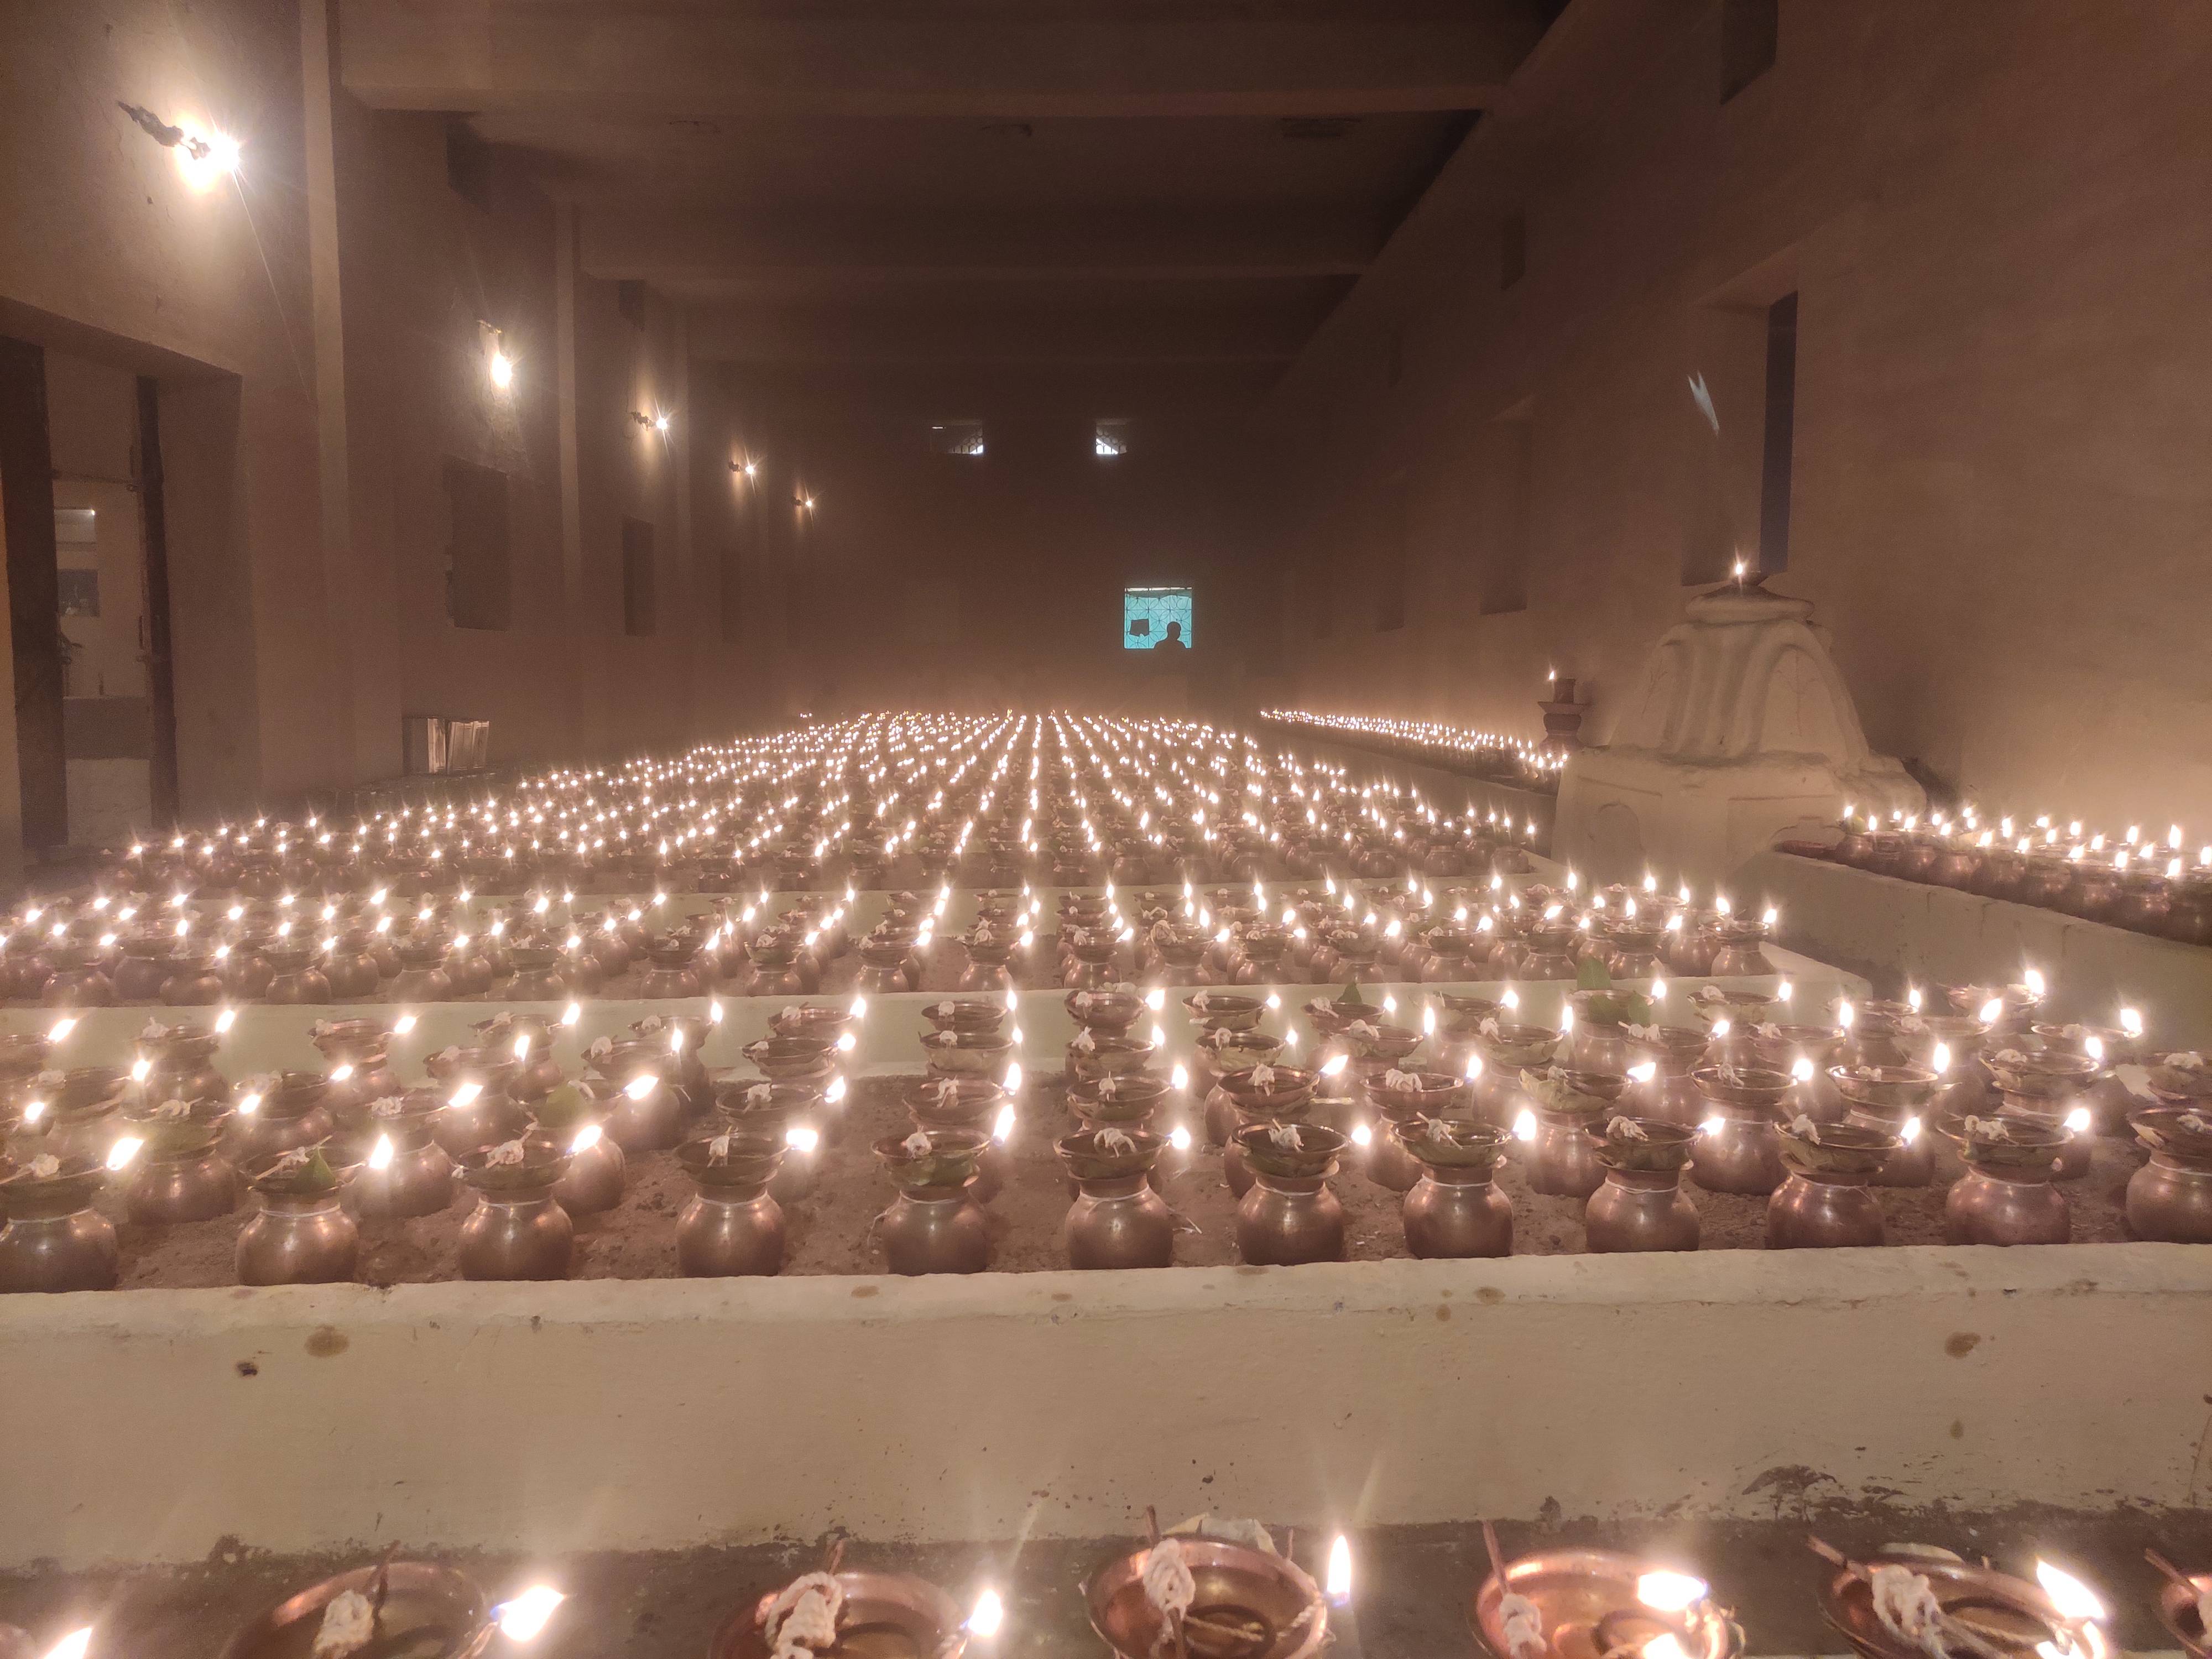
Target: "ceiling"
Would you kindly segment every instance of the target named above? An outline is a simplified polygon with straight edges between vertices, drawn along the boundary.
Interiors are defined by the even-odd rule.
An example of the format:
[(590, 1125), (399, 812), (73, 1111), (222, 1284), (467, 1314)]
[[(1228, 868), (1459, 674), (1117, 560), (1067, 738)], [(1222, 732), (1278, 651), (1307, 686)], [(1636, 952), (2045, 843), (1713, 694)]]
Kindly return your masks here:
[(639, 280), (689, 308), (693, 352), (774, 381), (823, 380), (859, 395), (876, 386), (974, 412), (1004, 398), (1249, 402), (1265, 392), (1361, 274), (1535, 41), (1561, 0), (342, 0), (340, 42), (344, 83), (372, 106), (465, 114), (477, 137), (514, 153), (554, 196), (576, 204), (583, 268), (600, 278)]

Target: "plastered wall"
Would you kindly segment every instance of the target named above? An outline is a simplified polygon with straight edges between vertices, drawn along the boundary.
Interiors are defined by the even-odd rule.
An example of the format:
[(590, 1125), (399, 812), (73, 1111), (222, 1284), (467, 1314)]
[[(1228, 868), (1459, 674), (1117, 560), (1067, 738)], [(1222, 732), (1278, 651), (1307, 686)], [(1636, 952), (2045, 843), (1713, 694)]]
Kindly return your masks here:
[[(1723, 105), (1717, 0), (1577, 0), (1365, 280), (1278, 389), (1260, 453), (1277, 465), (1258, 503), (1269, 543), (1302, 570), (1288, 643), (1303, 701), (1318, 708), (1444, 719), (1533, 735), (1547, 667), (1575, 676), (1595, 706), (1584, 735), (1610, 732), (1650, 646), (1679, 614), (1686, 567), (1756, 544), (1765, 304), (1793, 289), (1801, 295), (1789, 569), (1773, 586), (1815, 599), (1875, 750), (1919, 760), (1936, 778), (2030, 813), (2212, 825), (2212, 659), (2200, 647), (2212, 614), (2206, 557), (2212, 328), (2200, 278), (2212, 249), (2212, 129), (2202, 114), (2212, 12), (2186, 5), (2082, 6), (2069, 0), (1783, 1), (1775, 66)], [(1500, 422), (1530, 421), (1527, 537), (1517, 555), (1497, 526)], [(1407, 629), (1378, 635), (1364, 591), (1401, 552), (1410, 565)], [(1498, 558), (1518, 557), (1528, 608), (1483, 615), (1484, 572)], [(1526, 220), (1526, 275), (1502, 286), (1503, 227)], [(1693, 374), (1713, 392), (1717, 436), (1689, 392)]]
[[(0, 327), (123, 383), (138, 373), (159, 378), (168, 497), (181, 793), (191, 817), (295, 800), (307, 789), (397, 774), (404, 713), (490, 718), (495, 763), (683, 744), (770, 707), (773, 664), (722, 641), (720, 560), (702, 565), (696, 550), (722, 531), (698, 517), (727, 501), (690, 489), (691, 374), (680, 313), (649, 300), (641, 329), (618, 313), (614, 287), (575, 272), (555, 204), (508, 165), (495, 166), (486, 204), (471, 204), (448, 185), (443, 117), (368, 112), (332, 82), (319, 4), (216, 0), (186, 8), (122, 0), (100, 8), (25, 4), (0, 15)], [(448, 456), (508, 474), (514, 615), (502, 632), (454, 629), (445, 605)], [(199, 185), (116, 107), (118, 100), (241, 142), (239, 173)], [(621, 602), (621, 526), (626, 517), (653, 526), (659, 615), (652, 637), (626, 635)], [(518, 373), (505, 394), (489, 386), (478, 329), (502, 328)], [(630, 421), (635, 408), (672, 416), (665, 439)], [(573, 411), (573, 445), (562, 443), (563, 394)]]

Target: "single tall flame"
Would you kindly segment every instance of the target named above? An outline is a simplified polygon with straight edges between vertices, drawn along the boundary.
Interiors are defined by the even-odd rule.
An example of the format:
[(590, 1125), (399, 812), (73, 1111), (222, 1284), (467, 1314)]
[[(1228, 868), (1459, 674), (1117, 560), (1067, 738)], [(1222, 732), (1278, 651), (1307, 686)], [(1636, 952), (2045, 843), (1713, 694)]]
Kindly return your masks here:
[(1513, 1133), (1516, 1139), (1524, 1143), (1532, 1143), (1536, 1138), (1538, 1125), (1534, 1111), (1524, 1107), (1516, 1115), (1513, 1127)]
[(819, 1133), (810, 1126), (794, 1125), (787, 1129), (786, 1139), (787, 1146), (803, 1154), (809, 1154), (815, 1151), (819, 1143)]
[(641, 1101), (653, 1093), (659, 1080), (652, 1073), (641, 1073), (625, 1085), (623, 1092), (632, 1101)]
[(145, 1144), (141, 1138), (126, 1136), (118, 1139), (112, 1147), (106, 1157), (105, 1167), (111, 1171), (118, 1171), (127, 1166)]
[(1009, 1103), (1001, 1107), (995, 1119), (993, 1132), (993, 1139), (1002, 1146), (1009, 1142), (1015, 1126), (1016, 1116), (1013, 1106)]
[(395, 1149), (389, 1134), (380, 1135), (367, 1160), (367, 1165), (372, 1170), (381, 1170), (388, 1168), (393, 1160)]
[(1349, 1601), (1352, 1586), (1352, 1565), (1348, 1538), (1340, 1533), (1334, 1539), (1328, 1553), (1324, 1586), (1325, 1594), (1333, 1603), (1341, 1606)]
[(1003, 1625), (1005, 1614), (1002, 1600), (994, 1589), (987, 1588), (980, 1593), (965, 1626), (969, 1633), (980, 1638), (989, 1639), (996, 1635)]
[(93, 1633), (92, 1626), (85, 1626), (70, 1633), (46, 1651), (41, 1659), (83, 1659), (88, 1651)]

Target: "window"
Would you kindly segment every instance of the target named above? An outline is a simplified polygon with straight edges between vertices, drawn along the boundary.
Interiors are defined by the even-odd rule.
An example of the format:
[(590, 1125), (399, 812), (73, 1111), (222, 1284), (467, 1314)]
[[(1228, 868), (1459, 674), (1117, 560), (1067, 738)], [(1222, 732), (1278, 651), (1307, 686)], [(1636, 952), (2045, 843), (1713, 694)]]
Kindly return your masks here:
[(1102, 419), (1096, 422), (1094, 435), (1094, 456), (1099, 458), (1113, 458), (1126, 455), (1128, 451), (1128, 422), (1120, 419)]
[(1778, 0), (1723, 0), (1721, 21), (1722, 100), (1724, 104), (1773, 66), (1776, 60), (1778, 33)]
[(954, 421), (933, 424), (931, 429), (933, 448), (937, 453), (981, 458), (986, 453), (985, 433), (981, 421)]
[(1788, 569), (1798, 297), (1793, 291), (1771, 304), (1766, 317), (1765, 403), (1759, 505), (1759, 568), (1771, 574)]
[(1192, 645), (1192, 590), (1187, 587), (1139, 587), (1125, 589), (1122, 635), (1124, 648), (1135, 650), (1185, 650)]
[(653, 526), (650, 522), (625, 518), (623, 523), (622, 548), (624, 631), (629, 637), (650, 637), (656, 633)]
[(450, 457), (445, 462), (445, 485), (450, 501), (451, 530), (447, 552), (447, 605), (450, 621), (458, 628), (498, 631), (510, 625), (512, 594), (509, 565), (508, 487), (505, 473)]

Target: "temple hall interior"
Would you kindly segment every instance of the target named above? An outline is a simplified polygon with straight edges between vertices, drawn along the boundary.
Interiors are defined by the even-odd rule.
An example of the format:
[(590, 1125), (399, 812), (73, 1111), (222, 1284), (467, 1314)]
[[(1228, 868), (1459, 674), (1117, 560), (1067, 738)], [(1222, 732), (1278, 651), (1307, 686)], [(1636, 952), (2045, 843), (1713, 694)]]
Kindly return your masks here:
[(0, 7), (0, 664), (15, 694), (0, 750), (0, 1659), (2212, 1659), (2212, 0), (6, 0)]

